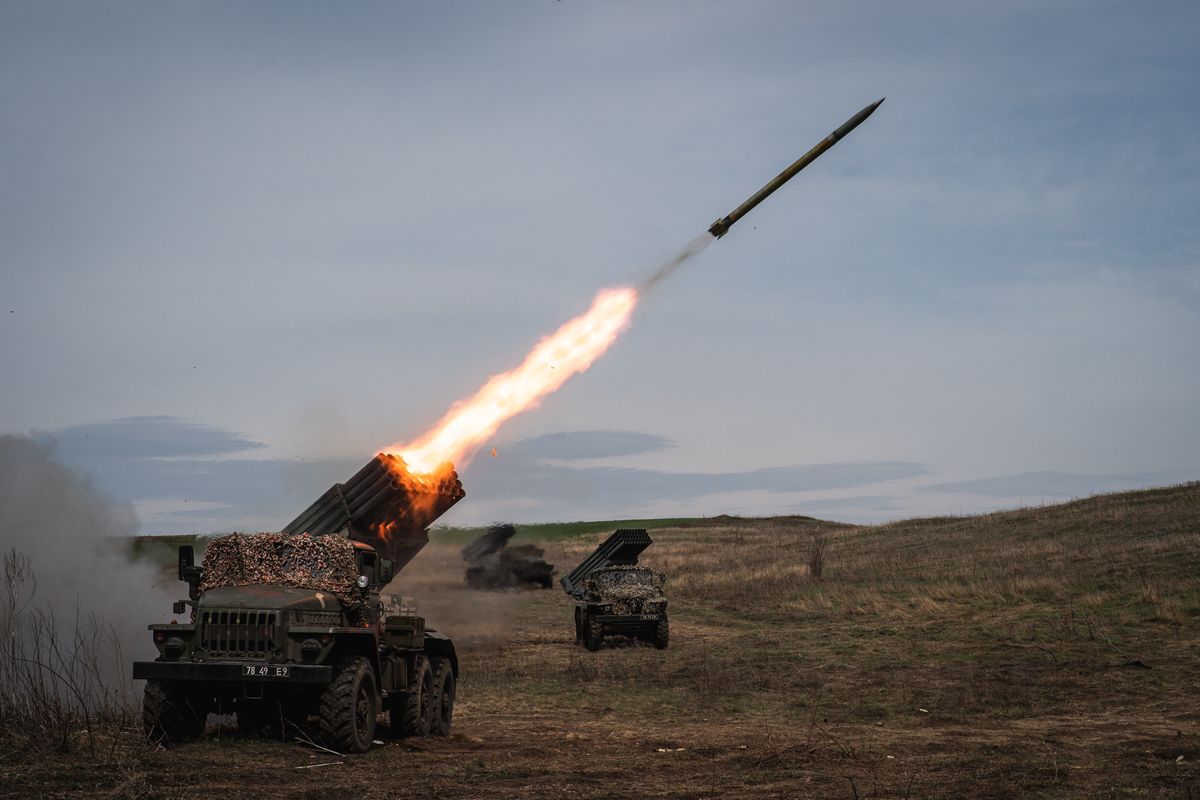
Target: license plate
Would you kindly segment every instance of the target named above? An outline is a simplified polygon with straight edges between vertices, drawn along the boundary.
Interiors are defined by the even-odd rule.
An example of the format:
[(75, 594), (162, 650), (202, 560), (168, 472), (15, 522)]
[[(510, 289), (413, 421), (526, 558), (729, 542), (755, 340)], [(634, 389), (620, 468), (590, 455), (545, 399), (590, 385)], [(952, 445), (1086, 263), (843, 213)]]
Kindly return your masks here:
[(655, 614), (643, 614), (639, 617), (644, 620), (656, 620), (659, 616)]
[(287, 678), (289, 675), (289, 667), (285, 666), (261, 665), (243, 665), (243, 676), (248, 677), (271, 678)]

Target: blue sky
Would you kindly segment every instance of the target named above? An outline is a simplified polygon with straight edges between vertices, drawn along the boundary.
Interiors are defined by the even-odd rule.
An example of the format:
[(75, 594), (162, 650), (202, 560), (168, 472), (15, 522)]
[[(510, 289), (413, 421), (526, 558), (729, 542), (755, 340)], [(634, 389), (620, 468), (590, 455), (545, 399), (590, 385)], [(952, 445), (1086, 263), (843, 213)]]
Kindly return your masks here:
[(5, 4), (0, 13), (0, 368), (5, 377), (0, 432), (56, 436), (61, 457), (90, 471), (109, 493), (137, 502), (147, 532), (276, 527), (387, 443), (416, 435), (491, 374), (511, 367), (538, 338), (586, 307), (597, 288), (638, 280), (868, 101), (889, 98), (870, 120), (646, 299), (629, 331), (593, 369), (497, 434), (498, 458), (481, 457), (463, 470), (469, 497), (447, 521), (530, 520), (649, 514), (810, 513), (852, 521), (971, 511), (1200, 476), (1200, 58), (1200, 11), (1191, 3), (592, 3), (564, 2), (420, 4)]

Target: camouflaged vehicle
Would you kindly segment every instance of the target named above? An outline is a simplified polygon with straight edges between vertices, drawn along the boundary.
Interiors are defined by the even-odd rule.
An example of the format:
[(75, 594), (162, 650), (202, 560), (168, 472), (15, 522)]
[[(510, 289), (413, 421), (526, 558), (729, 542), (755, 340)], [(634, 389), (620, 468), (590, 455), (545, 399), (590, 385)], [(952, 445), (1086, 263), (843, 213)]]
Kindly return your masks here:
[(462, 557), (469, 565), (465, 573), (465, 581), (471, 589), (486, 590), (525, 587), (551, 588), (553, 581), (553, 566), (544, 560), (544, 549), (531, 544), (510, 545), (509, 541), (516, 533), (516, 527), (507, 523), (491, 525), (486, 532), (461, 550)]
[(175, 614), (190, 613), (190, 622), (150, 625), (159, 658), (133, 664), (133, 678), (145, 680), (143, 720), (146, 733), (154, 742), (182, 742), (202, 735), (209, 713), (235, 714), (240, 729), (279, 735), (314, 725), (326, 745), (341, 752), (366, 752), (376, 735), (377, 716), (385, 712), (391, 733), (398, 736), (448, 735), (452, 721), (459, 664), (451, 639), (425, 627), (423, 618), (385, 607), (379, 593), (429, 540), (425, 528), (465, 495), (455, 473), (428, 483), (408, 475), (401, 460), (381, 454), (345, 484), (337, 484), (279, 533), (225, 536), (210, 543), (202, 567), (195, 565), (191, 546), (180, 547), (179, 578), (188, 583), (190, 600), (175, 603)]
[(652, 542), (645, 529), (622, 529), (615, 532), (572, 571), (560, 579), (563, 588), (575, 602), (575, 642), (592, 651), (599, 650), (606, 635), (630, 636), (653, 643), (659, 650), (669, 645), (669, 627), (666, 598), (663, 592), (665, 575), (637, 564), (638, 556)]

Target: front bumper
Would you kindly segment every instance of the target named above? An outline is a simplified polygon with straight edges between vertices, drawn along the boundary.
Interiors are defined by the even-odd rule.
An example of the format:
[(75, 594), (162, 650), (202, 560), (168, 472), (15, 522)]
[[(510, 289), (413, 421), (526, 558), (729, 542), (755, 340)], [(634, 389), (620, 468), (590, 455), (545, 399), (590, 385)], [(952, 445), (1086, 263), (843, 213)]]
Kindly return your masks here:
[(143, 680), (239, 682), (292, 683), (330, 683), (333, 677), (333, 668), (327, 665), (295, 664), (270, 664), (258, 662), (181, 662), (151, 661), (153, 662), (133, 662), (133, 678)]
[(590, 616), (589, 619), (600, 624), (606, 633), (640, 633), (654, 630), (661, 619), (666, 619), (667, 613), (645, 614), (621, 615), (611, 614)]

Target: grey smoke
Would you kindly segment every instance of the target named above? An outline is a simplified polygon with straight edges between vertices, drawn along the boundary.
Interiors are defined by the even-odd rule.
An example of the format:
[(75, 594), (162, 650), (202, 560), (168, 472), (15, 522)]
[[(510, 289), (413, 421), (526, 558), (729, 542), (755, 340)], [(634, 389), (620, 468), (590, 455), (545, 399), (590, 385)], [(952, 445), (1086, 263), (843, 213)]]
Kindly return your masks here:
[(639, 288), (639, 294), (644, 293), (666, 279), (686, 261), (702, 252), (715, 240), (714, 236), (706, 231), (692, 240), (674, 257), (661, 265)]
[(103, 664), (108, 680), (120, 680), (129, 675), (129, 662), (135, 657), (153, 657), (154, 651), (146, 625), (167, 620), (173, 596), (167, 590), (173, 576), (145, 562), (132, 562), (127, 555), (128, 537), (138, 532), (138, 519), (133, 506), (112, 500), (95, 488), (87, 476), (64, 465), (55, 456), (53, 442), (41, 437), (35, 440), (24, 436), (0, 435), (0, 546), (6, 552), (15, 550), (30, 559), (37, 586), (31, 601), (37, 608), (53, 610), (60, 638), (71, 641), (79, 624), (85, 632), (100, 627), (103, 639), (119, 643)]

